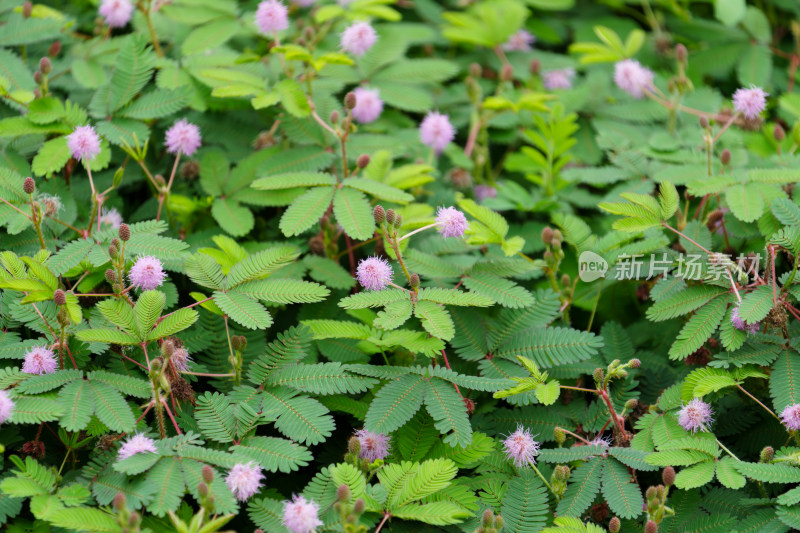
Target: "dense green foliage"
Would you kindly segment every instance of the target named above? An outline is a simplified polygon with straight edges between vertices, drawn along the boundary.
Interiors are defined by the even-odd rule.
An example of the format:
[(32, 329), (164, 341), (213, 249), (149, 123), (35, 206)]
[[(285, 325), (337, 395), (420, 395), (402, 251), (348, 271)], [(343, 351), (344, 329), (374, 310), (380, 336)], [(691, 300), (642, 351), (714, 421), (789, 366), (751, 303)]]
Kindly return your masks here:
[[(800, 4), (793, 0), (321, 0), (290, 3), (284, 29), (280, 2), (217, 0), (0, 1), (0, 459), (0, 527), (10, 532), (39, 531), (341, 531), (776, 533), (800, 530), (800, 257), (800, 97), (795, 89), (800, 53)], [(311, 514), (306, 529), (288, 516), (292, 509)], [(240, 467), (264, 477), (238, 478)]]

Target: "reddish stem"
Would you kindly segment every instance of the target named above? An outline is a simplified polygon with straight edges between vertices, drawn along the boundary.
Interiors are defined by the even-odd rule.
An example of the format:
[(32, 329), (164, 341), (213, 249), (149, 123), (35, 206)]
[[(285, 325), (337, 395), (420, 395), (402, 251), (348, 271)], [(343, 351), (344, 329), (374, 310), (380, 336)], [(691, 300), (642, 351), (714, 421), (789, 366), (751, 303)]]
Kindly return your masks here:
[(168, 405), (165, 400), (162, 399), (162, 403), (164, 406), (173, 424), (176, 431), (179, 435), (182, 434), (182, 433)]
[(390, 513), (384, 513), (383, 519), (382, 520), (379, 524), (375, 531), (375, 533), (379, 533), (382, 528), (391, 515)]

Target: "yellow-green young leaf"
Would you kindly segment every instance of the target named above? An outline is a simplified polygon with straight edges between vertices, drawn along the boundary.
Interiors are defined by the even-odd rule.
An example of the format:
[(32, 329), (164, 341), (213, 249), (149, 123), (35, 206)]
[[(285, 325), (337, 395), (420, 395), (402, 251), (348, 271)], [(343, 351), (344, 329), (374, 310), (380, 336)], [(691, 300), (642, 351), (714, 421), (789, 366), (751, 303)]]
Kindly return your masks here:
[(70, 319), (73, 324), (80, 324), (82, 317), (82, 311), (79, 302), (78, 297), (71, 291), (65, 293), (66, 295), (66, 302), (65, 307), (68, 315)]
[(629, 33), (626, 39), (624, 48), (625, 56), (629, 58), (634, 57), (644, 43), (646, 36), (645, 32), (637, 28)]
[(306, 97), (305, 93), (296, 80), (292, 79), (284, 79), (275, 86), (276, 91), (280, 94), (284, 108), (292, 115), (302, 118), (310, 115), (311, 109)]
[(281, 97), (278, 93), (274, 91), (270, 91), (270, 92), (257, 96), (251, 99), (251, 104), (255, 110), (271, 107), (281, 101)]
[(661, 210), (661, 218), (664, 220), (668, 220), (674, 215), (678, 208), (680, 199), (675, 185), (670, 182), (662, 181), (659, 186), (660, 192), (659, 198)]
[(551, 405), (555, 403), (560, 394), (560, 384), (556, 379), (545, 384), (539, 384), (534, 391), (539, 402), (545, 405)]
[(616, 32), (609, 28), (601, 25), (597, 25), (592, 29), (599, 39), (620, 56), (620, 58), (625, 57), (626, 53), (625, 45), (623, 43), (621, 39)]
[(32, 163), (31, 169), (36, 176), (49, 176), (63, 168), (70, 158), (70, 153), (66, 141), (66, 137), (60, 136), (45, 142), (39, 150)]

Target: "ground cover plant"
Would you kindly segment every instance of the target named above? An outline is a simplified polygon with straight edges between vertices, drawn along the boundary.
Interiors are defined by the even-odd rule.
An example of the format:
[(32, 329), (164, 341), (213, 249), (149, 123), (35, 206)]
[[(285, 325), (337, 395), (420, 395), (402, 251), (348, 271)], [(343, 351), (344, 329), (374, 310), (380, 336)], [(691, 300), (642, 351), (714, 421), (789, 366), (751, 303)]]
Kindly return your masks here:
[(9, 532), (364, 532), (369, 531), (747, 533), (800, 531), (800, 201), (794, 185), (800, 180), (800, 95), (795, 88), (800, 55), (800, 6), (793, 0), (262, 0), (100, 0), (29, 2), (0, 0), (0, 527)]

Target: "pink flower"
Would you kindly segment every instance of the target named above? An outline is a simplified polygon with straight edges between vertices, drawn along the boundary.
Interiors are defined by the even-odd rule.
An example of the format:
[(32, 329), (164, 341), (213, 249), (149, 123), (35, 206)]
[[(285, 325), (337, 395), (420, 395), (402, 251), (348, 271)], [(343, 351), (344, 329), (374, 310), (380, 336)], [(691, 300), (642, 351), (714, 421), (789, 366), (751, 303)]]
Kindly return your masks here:
[(525, 429), (521, 426), (518, 426), (517, 430), (506, 438), (504, 442), (505, 452), (508, 458), (512, 460), (517, 467), (522, 467), (536, 463), (535, 457), (539, 454), (539, 443), (534, 440), (532, 435), (529, 430)]
[(279, 0), (265, 0), (259, 3), (255, 16), (256, 24), (261, 34), (270, 36), (279, 31), (287, 29), (289, 24), (288, 19), (288, 8)]
[(388, 456), (390, 447), (389, 440), (389, 436), (381, 433), (374, 433), (363, 429), (356, 432), (360, 445), (360, 452), (359, 457), (372, 462), (376, 460), (381, 460)]
[(497, 195), (497, 190), (493, 187), (486, 185), (481, 184), (475, 186), (473, 191), (476, 199), (480, 204), (488, 198), (495, 198)]
[(191, 362), (191, 358), (188, 352), (185, 348), (181, 347), (175, 349), (169, 359), (172, 363), (174, 367), (177, 371), (184, 372), (188, 370), (188, 363)]
[(782, 411), (781, 415), (781, 419), (783, 423), (788, 429), (796, 431), (800, 430), (800, 404), (794, 404), (788, 406)]
[(366, 53), (374, 44), (377, 38), (377, 34), (369, 23), (363, 21), (356, 22), (350, 26), (342, 33), (340, 41), (342, 48), (346, 51), (356, 56), (360, 56)]
[(611, 446), (611, 439), (608, 437), (599, 436), (590, 441), (590, 444), (593, 445), (603, 447), (604, 451)]
[(531, 50), (531, 45), (535, 43), (535, 37), (530, 32), (521, 29), (509, 37), (508, 41), (503, 44), (502, 48), (507, 51), (527, 51)]
[(292, 501), (285, 501), (283, 505), (283, 516), (282, 523), (293, 533), (312, 533), (318, 527), (324, 524), (318, 517), (319, 509), (319, 505), (312, 500), (308, 501), (301, 495), (294, 495)]
[(701, 429), (705, 429), (706, 426), (712, 422), (712, 411), (710, 405), (698, 398), (694, 398), (679, 411), (679, 423), (686, 431), (695, 432)]
[(144, 256), (138, 258), (135, 263), (130, 269), (129, 274), (129, 279), (132, 285), (142, 290), (152, 290), (160, 286), (163, 282), (166, 276), (161, 263), (157, 258), (150, 256)]
[(68, 147), (74, 158), (85, 162), (93, 160), (101, 151), (100, 140), (93, 127), (89, 125), (77, 127), (67, 138)]
[(126, 26), (130, 20), (135, 6), (128, 0), (103, 0), (99, 9), (99, 14), (104, 17), (107, 25), (113, 28), (120, 28)]
[(257, 464), (251, 462), (246, 464), (238, 463), (230, 471), (225, 481), (231, 491), (239, 501), (246, 501), (257, 492), (262, 485), (261, 481), (263, 480), (264, 476), (261, 469)]
[(430, 112), (423, 120), (420, 126), (420, 135), (422, 143), (433, 148), (438, 156), (455, 137), (455, 131), (447, 115), (436, 112)]
[(440, 234), (444, 237), (463, 237), (465, 232), (470, 227), (463, 213), (453, 207), (440, 207), (437, 212), (435, 223)]
[(741, 88), (736, 91), (733, 96), (733, 102), (735, 110), (741, 113), (746, 117), (750, 119), (756, 118), (766, 107), (766, 97), (769, 95), (759, 87), (752, 87), (748, 89)]
[(191, 156), (201, 144), (202, 140), (199, 127), (183, 119), (175, 122), (173, 126), (166, 131), (166, 144), (168, 153), (175, 153), (179, 152), (188, 156)]
[(29, 374), (34, 374), (38, 375), (51, 373), (57, 370), (58, 363), (53, 351), (46, 347), (34, 347), (26, 353), (22, 367), (23, 372)]
[(378, 119), (382, 113), (383, 107), (383, 102), (379, 96), (379, 91), (376, 89), (370, 89), (359, 87), (353, 91), (356, 97), (356, 104), (352, 111), (353, 118), (360, 123), (369, 123)]
[(118, 453), (118, 459), (125, 459), (137, 454), (147, 452), (158, 453), (154, 440), (142, 434), (137, 433), (121, 446)]
[(561, 89), (570, 89), (572, 86), (572, 80), (575, 76), (575, 70), (572, 68), (563, 68), (565, 69), (552, 70), (543, 73), (543, 83), (546, 89), (550, 90)]
[(749, 334), (753, 334), (757, 333), (760, 329), (760, 323), (757, 322), (752, 324), (749, 324), (742, 319), (739, 315), (739, 306), (735, 306), (732, 310), (730, 319), (732, 324), (736, 329), (747, 332)]
[(9, 419), (12, 414), (14, 410), (14, 403), (8, 393), (4, 390), (0, 390), (0, 424), (4, 423)]
[(111, 210), (104, 209), (102, 215), (100, 219), (101, 224), (109, 226), (114, 229), (119, 228), (123, 221), (122, 217), (116, 208), (109, 209)]
[(615, 67), (614, 80), (618, 87), (628, 93), (635, 98), (640, 99), (645, 95), (645, 90), (653, 87), (654, 73), (648, 69), (644, 67), (636, 60), (627, 59), (616, 63)]
[(365, 289), (376, 291), (384, 289), (391, 281), (393, 276), (393, 272), (389, 263), (384, 259), (377, 257), (370, 257), (360, 261), (356, 272), (358, 281)]

